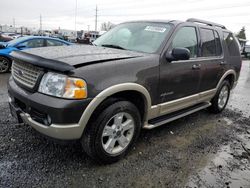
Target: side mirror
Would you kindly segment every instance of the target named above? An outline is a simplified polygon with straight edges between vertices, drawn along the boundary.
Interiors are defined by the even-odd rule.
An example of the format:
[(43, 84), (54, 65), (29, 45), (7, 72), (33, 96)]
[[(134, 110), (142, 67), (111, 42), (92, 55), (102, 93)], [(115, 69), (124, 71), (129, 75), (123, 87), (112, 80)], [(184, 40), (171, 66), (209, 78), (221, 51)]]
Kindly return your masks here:
[(190, 53), (189, 49), (185, 48), (174, 48), (170, 54), (168, 53), (166, 53), (166, 58), (169, 62), (173, 61), (184, 60), (189, 60), (190, 58)]

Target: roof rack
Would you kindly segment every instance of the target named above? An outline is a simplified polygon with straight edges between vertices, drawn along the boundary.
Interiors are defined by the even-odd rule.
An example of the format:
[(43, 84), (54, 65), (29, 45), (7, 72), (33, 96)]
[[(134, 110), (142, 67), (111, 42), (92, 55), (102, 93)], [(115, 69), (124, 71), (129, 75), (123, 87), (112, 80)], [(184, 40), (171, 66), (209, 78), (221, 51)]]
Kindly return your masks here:
[(210, 26), (219, 27), (223, 29), (225, 29), (227, 28), (223, 25), (212, 22), (207, 21), (193, 18), (188, 19), (185, 21), (189, 22), (198, 23), (205, 24)]

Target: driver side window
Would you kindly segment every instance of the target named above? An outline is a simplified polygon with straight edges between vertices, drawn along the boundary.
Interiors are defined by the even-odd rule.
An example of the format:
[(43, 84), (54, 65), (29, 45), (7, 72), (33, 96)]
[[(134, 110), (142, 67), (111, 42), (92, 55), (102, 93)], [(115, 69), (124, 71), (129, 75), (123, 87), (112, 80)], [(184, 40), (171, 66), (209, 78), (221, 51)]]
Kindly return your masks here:
[(171, 49), (179, 47), (183, 48), (187, 48), (190, 52), (190, 58), (196, 58), (198, 53), (198, 43), (196, 29), (195, 27), (186, 26), (188, 27), (183, 27), (178, 30), (172, 42), (172, 47)]
[(29, 48), (33, 48), (44, 47), (44, 39), (31, 39), (33, 40), (29, 40), (21, 44)]

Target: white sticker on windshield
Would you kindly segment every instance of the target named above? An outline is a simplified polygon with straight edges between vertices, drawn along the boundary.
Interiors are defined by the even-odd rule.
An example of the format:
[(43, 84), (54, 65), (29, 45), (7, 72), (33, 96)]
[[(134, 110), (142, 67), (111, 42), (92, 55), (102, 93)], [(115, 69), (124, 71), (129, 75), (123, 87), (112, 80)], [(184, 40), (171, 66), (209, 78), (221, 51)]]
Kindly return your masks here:
[(158, 32), (162, 33), (166, 31), (166, 28), (162, 27), (152, 26), (145, 26), (147, 27), (143, 30), (154, 32)]

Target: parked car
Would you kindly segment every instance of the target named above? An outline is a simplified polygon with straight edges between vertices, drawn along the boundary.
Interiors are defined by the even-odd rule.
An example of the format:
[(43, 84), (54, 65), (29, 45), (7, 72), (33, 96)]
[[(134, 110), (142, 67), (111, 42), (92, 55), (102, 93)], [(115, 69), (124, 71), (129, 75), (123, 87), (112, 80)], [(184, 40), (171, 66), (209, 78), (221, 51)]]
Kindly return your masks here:
[(11, 66), (12, 62), (10, 55), (11, 52), (14, 51), (22, 50), (30, 48), (46, 47), (51, 46), (65, 46), (71, 45), (71, 43), (58, 39), (55, 38), (35, 36), (25, 36), (27, 37), (22, 37), (3, 43), (5, 42), (0, 43), (0, 73), (5, 73), (9, 71)]
[(185, 22), (175, 21), (137, 21), (120, 24), (100, 37), (92, 45), (77, 45), (66, 47), (53, 47), (12, 52), (13, 63), (12, 74), (8, 85), (10, 108), (13, 115), (19, 121), (31, 126), (43, 134), (56, 139), (65, 140), (79, 140), (87, 154), (97, 161), (103, 163), (112, 163), (124, 157), (136, 141), (142, 128), (151, 129), (208, 107), (212, 113), (220, 113), (226, 107), (231, 91), (237, 83), (241, 67), (241, 58), (238, 45), (233, 34), (222, 25), (210, 22), (194, 19), (190, 19)]
[(10, 36), (5, 34), (6, 33), (0, 33), (0, 42), (7, 42), (13, 40), (13, 37)]
[(243, 49), (242, 54), (245, 58), (250, 58), (250, 46), (246, 45)]

